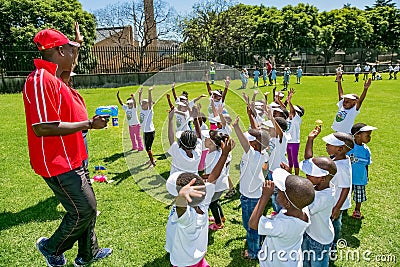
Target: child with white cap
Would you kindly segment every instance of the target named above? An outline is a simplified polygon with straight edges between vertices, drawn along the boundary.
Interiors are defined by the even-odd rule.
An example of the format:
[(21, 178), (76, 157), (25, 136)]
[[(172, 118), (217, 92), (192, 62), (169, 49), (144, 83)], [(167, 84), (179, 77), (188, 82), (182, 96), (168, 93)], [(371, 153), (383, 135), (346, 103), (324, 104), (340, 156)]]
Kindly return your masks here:
[(313, 157), (313, 141), (320, 132), (320, 126), (317, 126), (308, 136), (305, 152), (305, 160), (300, 163), (300, 168), (306, 175), (307, 179), (311, 181), (314, 186), (315, 192), (315, 198), (313, 203), (308, 206), (310, 213), (311, 225), (307, 228), (303, 238), (302, 248), (304, 257), (303, 262), (303, 267), (329, 267), (329, 253), (334, 237), (334, 230), (332, 222), (330, 218), (335, 202), (334, 193), (333, 189), (330, 185), (331, 180), (337, 172), (337, 167), (333, 160), (327, 157)]
[(352, 166), (352, 183), (353, 199), (356, 203), (355, 209), (353, 212), (352, 217), (356, 219), (362, 219), (363, 217), (360, 210), (362, 202), (367, 200), (366, 196), (366, 192), (365, 188), (368, 182), (368, 165), (372, 163), (370, 150), (367, 144), (371, 139), (371, 135), (372, 131), (377, 129), (376, 127), (370, 126), (363, 123), (357, 123), (352, 127), (351, 132), (354, 138), (354, 148), (347, 153), (350, 158)]
[[(355, 146), (351, 135), (345, 133), (337, 132), (321, 138), (326, 144), (326, 150), (335, 163), (338, 171), (331, 181), (334, 187), (335, 193), (335, 204), (332, 210), (331, 218), (334, 228), (334, 238), (332, 246), (332, 253), (335, 253), (337, 240), (339, 239), (342, 225), (342, 215), (343, 211), (349, 209), (351, 205), (351, 191), (352, 171), (350, 159), (346, 154), (349, 151)], [(319, 133), (321, 127), (317, 127)]]
[(300, 127), (302, 123), (302, 117), (304, 114), (304, 108), (298, 105), (293, 105), (291, 101), (293, 96), (295, 92), (293, 88), (291, 88), (287, 98), (287, 102), (289, 106), (290, 112), (287, 121), (288, 128), (287, 133), (292, 137), (288, 141), (287, 148), (286, 150), (288, 159), (289, 167), (289, 171), (291, 174), (294, 167), (294, 174), (299, 176), (299, 166), (298, 155), (300, 144)]
[(153, 87), (148, 88), (148, 99), (142, 99), (142, 94), (143, 88), (140, 88), (138, 93), (139, 97), (140, 107), (140, 117), (141, 127), (144, 134), (145, 148), (148, 154), (149, 160), (149, 167), (157, 165), (152, 152), (152, 145), (155, 138), (155, 129), (153, 121), (153, 117), (154, 113), (153, 110), (153, 106), (152, 93)]
[(119, 93), (119, 91), (117, 91), (117, 98), (119, 102), (126, 114), (127, 121), (128, 121), (130, 137), (132, 144), (132, 150), (134, 150), (143, 151), (144, 149), (142, 141), (140, 134), (140, 130), (141, 126), (138, 118), (137, 111), (137, 107), (135, 98), (133, 94), (131, 94), (131, 97), (127, 99), (126, 103), (124, 104), (120, 98)]
[[(176, 132), (174, 130), (173, 123), (173, 119), (175, 111), (174, 109), (170, 111), (168, 118), (168, 137), (170, 145), (170, 148), (168, 149), (168, 153), (172, 158), (170, 174), (171, 175), (175, 172), (182, 171), (192, 173), (198, 175), (198, 167), (201, 159), (202, 151), (202, 143), (200, 125), (199, 126), (200, 115), (198, 107), (194, 106), (192, 110), (192, 115), (194, 123), (195, 131), (188, 130)], [(175, 141), (175, 136), (179, 140)]]
[[(208, 75), (206, 75), (206, 84), (208, 92), (210, 96), (210, 104), (208, 108), (209, 118), (214, 118), (218, 115), (216, 111), (216, 110), (223, 109), (225, 114), (226, 112), (224, 109), (224, 103), (227, 92), (230, 84), (230, 80), (229, 76), (226, 77), (225, 82), (225, 88), (223, 92), (220, 90), (212, 90), (212, 89), (208, 80)], [(210, 121), (210, 128), (211, 130), (215, 130), (218, 126)], [(215, 109), (211, 106), (214, 105)]]
[(221, 144), (222, 153), (217, 163), (209, 175), (207, 180), (205, 181), (196, 174), (184, 172), (176, 172), (171, 175), (166, 182), (166, 186), (169, 193), (176, 197), (175, 204), (170, 211), (166, 228), (166, 238), (165, 249), (170, 255), (171, 266), (184, 267), (188, 266), (193, 267), (210, 267), (205, 258), (207, 250), (208, 240), (208, 209), (215, 191), (215, 183), (219, 177), (230, 152), (234, 146), (233, 139)]
[[(307, 206), (311, 204), (314, 200), (315, 194), (312, 183), (308, 180), (298, 176), (292, 175), (283, 169), (280, 168), (273, 171), (273, 181), (266, 180), (262, 189), (262, 195), (257, 204), (249, 220), (249, 227), (261, 235), (265, 235), (265, 239), (258, 254), (259, 262), (261, 267), (302, 266), (302, 255), (301, 246), (304, 232), (310, 224), (310, 217)], [(263, 216), (264, 211), (270, 197), (274, 194), (274, 187), (278, 188), (278, 202), (283, 208), (278, 214), (271, 216)]]
[(257, 255), (260, 248), (260, 237), (256, 231), (249, 228), (248, 221), (258, 201), (262, 194), (262, 189), (265, 179), (262, 171), (262, 167), (265, 162), (268, 161), (268, 155), (267, 151), (269, 143), (269, 135), (266, 131), (259, 129), (251, 129), (247, 132), (243, 133), (238, 124), (239, 118), (238, 116), (232, 124), (232, 125), (240, 143), (244, 151), (240, 165), (240, 198), (242, 210), (242, 222), (246, 232), (246, 240), (248, 249), (243, 250), (242, 256), (247, 259), (257, 259)]
[(337, 103), (338, 109), (335, 119), (331, 127), (334, 131), (338, 132), (349, 133), (351, 132), (351, 128), (354, 123), (356, 116), (360, 113), (360, 109), (363, 102), (366, 96), (368, 89), (371, 84), (371, 78), (367, 80), (364, 84), (364, 89), (360, 97), (355, 94), (343, 94), (342, 82), (341, 81), (339, 73), (337, 76), (339, 102)]

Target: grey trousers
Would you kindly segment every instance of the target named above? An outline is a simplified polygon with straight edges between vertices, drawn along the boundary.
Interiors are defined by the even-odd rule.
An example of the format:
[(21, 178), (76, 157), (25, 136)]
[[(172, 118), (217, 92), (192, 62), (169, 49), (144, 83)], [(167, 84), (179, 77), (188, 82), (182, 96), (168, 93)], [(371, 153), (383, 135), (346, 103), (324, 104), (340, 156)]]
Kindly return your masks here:
[(55, 255), (59, 255), (65, 251), (71, 249), (76, 241), (78, 241), (78, 253), (77, 257), (81, 257), (86, 261), (90, 261), (97, 253), (99, 249), (94, 229), (96, 221), (96, 208), (97, 204), (87, 168), (81, 167), (63, 174), (49, 178), (43, 178), (67, 212), (58, 228), (46, 243), (45, 248), (48, 252)]

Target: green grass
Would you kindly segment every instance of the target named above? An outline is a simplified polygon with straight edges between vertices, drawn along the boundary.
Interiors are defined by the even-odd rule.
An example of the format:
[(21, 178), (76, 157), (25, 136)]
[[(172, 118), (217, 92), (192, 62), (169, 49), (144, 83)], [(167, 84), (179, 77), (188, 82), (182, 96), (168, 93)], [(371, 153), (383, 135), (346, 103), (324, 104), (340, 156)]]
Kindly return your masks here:
[[(99, 164), (106, 166), (109, 179), (116, 180), (110, 184), (94, 184), (100, 215), (97, 220), (96, 231), (100, 246), (112, 247), (115, 253), (108, 259), (98, 262), (94, 266), (138, 266), (155, 267), (169, 266), (168, 257), (164, 249), (166, 223), (171, 199), (164, 188), (164, 182), (169, 172), (170, 160), (163, 155), (169, 146), (166, 136), (167, 102), (164, 94), (169, 90), (169, 86), (161, 85), (154, 89), (156, 138), (153, 148), (158, 161), (156, 169), (145, 169), (146, 153), (125, 153), (129, 148), (129, 138), (123, 112), (119, 116), (120, 127), (91, 131), (89, 137), (90, 169)], [(51, 235), (60, 223), (64, 210), (55, 199), (44, 181), (31, 170), (29, 162), (22, 94), (0, 95), (0, 112), (2, 120), (0, 127), (0, 174), (0, 266), (44, 266), (44, 260), (33, 245), (38, 237)], [(348, 243), (348, 249), (341, 252), (371, 251), (371, 259), (378, 255), (394, 255), (400, 262), (398, 226), (400, 222), (398, 193), (400, 178), (398, 149), (399, 139), (398, 106), (400, 102), (399, 81), (382, 80), (373, 82), (356, 122), (364, 122), (379, 128), (373, 132), (370, 146), (374, 162), (370, 168), (370, 182), (367, 188), (368, 201), (361, 208), (366, 219), (359, 221), (351, 220), (351, 210), (344, 216), (342, 236)], [(314, 126), (316, 119), (324, 120), (321, 136), (329, 134), (332, 121), (336, 113), (337, 91), (333, 77), (304, 77), (300, 85), (293, 85), (297, 91), (292, 102), (305, 106), (302, 128), (301, 159), (304, 149), (305, 137)], [(209, 247), (206, 257), (211, 266), (220, 267), (231, 266), (258, 266), (257, 263), (241, 260), (245, 232), (241, 224), (240, 202), (238, 198), (222, 201), (227, 220), (225, 229), (209, 235)], [(93, 115), (97, 106), (118, 104), (115, 96), (117, 89), (88, 89), (79, 91), (85, 99), (89, 114)], [(241, 128), (248, 124), (243, 103), (240, 98), (239, 81), (233, 81), (226, 102), (232, 114), (238, 113), (244, 121)], [(338, 260), (334, 266), (398, 266), (398, 263), (367, 262), (362, 259), (358, 261)], [(177, 93), (187, 90), (192, 98), (205, 92), (205, 83), (193, 83), (177, 86)], [(344, 93), (362, 93), (362, 83), (353, 83), (353, 77), (345, 76)], [(234, 181), (238, 181), (239, 173), (238, 166), (243, 149), (238, 145), (235, 149), (231, 174)], [(315, 143), (315, 155), (326, 155), (324, 142), (319, 137)], [(65, 253), (70, 266), (77, 253), (76, 246)], [(118, 88), (124, 98), (139, 87)], [(207, 99), (202, 99), (204, 112), (207, 105)], [(273, 89), (270, 87), (261, 87), (262, 92)]]

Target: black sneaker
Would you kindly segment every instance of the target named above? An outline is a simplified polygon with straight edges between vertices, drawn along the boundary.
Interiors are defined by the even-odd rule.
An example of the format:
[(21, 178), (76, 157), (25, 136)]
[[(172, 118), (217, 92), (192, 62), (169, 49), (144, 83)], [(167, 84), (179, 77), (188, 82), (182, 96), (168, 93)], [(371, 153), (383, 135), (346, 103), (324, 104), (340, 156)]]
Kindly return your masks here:
[(46, 251), (44, 246), (48, 238), (44, 237), (40, 237), (37, 241), (36, 243), (36, 247), (39, 252), (45, 257), (46, 261), (48, 267), (55, 267), (62, 266), (66, 265), (66, 261), (67, 262), (64, 256), (64, 254), (58, 255), (54, 255), (50, 254)]
[(95, 257), (91, 260), (87, 262), (86, 262), (81, 258), (83, 257), (77, 257), (74, 262), (74, 267), (80, 267), (88, 265), (93, 262), (103, 259), (111, 255), (112, 253), (112, 249), (110, 248), (101, 248), (97, 253)]

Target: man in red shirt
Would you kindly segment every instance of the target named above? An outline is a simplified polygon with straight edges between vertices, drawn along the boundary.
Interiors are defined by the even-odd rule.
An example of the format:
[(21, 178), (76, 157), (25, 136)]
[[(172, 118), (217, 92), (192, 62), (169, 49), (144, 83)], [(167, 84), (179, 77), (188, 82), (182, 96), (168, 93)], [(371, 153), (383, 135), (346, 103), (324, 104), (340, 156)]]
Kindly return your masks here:
[(34, 41), (41, 53), (42, 59), (34, 59), (35, 69), (27, 78), (23, 92), (27, 128), (28, 144), (31, 166), (37, 174), (41, 175), (52, 190), (67, 212), (58, 228), (50, 238), (40, 237), (35, 245), (45, 258), (48, 266), (62, 266), (67, 264), (63, 252), (72, 248), (75, 242), (78, 241), (78, 254), (73, 266), (84, 266), (92, 262), (106, 257), (111, 254), (112, 250), (108, 248), (99, 249), (94, 229), (96, 220), (96, 199), (91, 184), (87, 169), (83, 163), (87, 156), (82, 134), (83, 130), (104, 128), (107, 124), (107, 118), (98, 115), (89, 120), (83, 99), (76, 90), (72, 89), (65, 84), (61, 74), (71, 72), (75, 66), (78, 54), (79, 43), (70, 41), (64, 34), (54, 29), (46, 29), (41, 31), (35, 36)]

